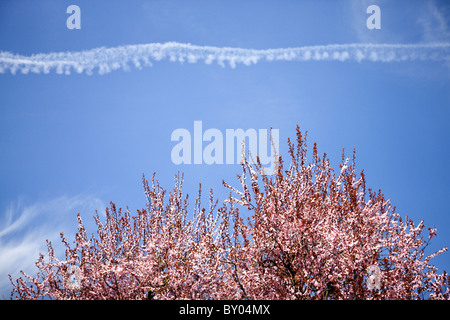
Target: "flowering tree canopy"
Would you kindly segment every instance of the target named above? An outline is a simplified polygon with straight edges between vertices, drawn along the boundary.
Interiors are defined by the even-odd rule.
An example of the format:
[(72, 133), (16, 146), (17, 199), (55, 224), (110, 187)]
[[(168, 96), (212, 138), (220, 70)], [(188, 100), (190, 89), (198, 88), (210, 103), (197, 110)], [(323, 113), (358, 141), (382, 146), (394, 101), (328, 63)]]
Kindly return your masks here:
[(285, 170), (282, 158), (278, 157), (276, 172), (272, 175), (266, 175), (258, 159), (252, 164), (244, 157), (238, 190), (225, 182), (222, 183), (233, 192), (220, 208), (211, 191), (208, 209), (201, 206), (201, 187), (190, 220), (188, 198), (182, 191), (183, 175), (176, 175), (174, 188), (168, 194), (153, 176), (151, 187), (144, 177), (143, 183), (147, 201), (146, 207), (133, 215), (128, 210), (124, 212), (113, 204), (106, 211), (106, 217), (94, 216), (98, 232), (89, 237), (78, 214), (78, 229), (73, 246), (62, 233), (61, 240), (66, 248), (64, 260), (58, 259), (49, 241), (47, 257), (41, 254), (36, 264), (39, 270), (35, 277), (26, 274), (12, 282), (14, 286), (11, 298), (26, 299), (50, 298), (55, 299), (425, 299), (448, 299), (450, 278), (445, 271), (440, 275), (429, 260), (448, 249), (442, 249), (431, 255), (425, 255), (425, 249), (436, 234), (436, 228), (428, 228), (427, 236), (423, 221), (417, 224), (407, 217), (402, 218), (380, 192), (366, 190), (364, 173), (356, 174), (354, 153), (351, 160), (344, 157), (337, 173), (333, 170), (326, 155), (319, 157), (315, 143), (311, 161), (307, 162), (306, 135), (297, 127), (296, 144), (288, 141), (291, 164)]

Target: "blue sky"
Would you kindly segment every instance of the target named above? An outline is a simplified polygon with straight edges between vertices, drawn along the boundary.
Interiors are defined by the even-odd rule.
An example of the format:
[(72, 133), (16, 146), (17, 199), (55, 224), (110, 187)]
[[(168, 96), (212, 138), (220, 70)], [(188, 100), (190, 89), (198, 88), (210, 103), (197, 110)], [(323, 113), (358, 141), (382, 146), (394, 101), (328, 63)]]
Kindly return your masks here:
[[(202, 121), (204, 131), (212, 127), (225, 133), (226, 129), (279, 129), (281, 155), (285, 154), (287, 137), (294, 138), (296, 124), (308, 132), (310, 145), (317, 141), (320, 152), (327, 152), (333, 166), (338, 166), (343, 147), (349, 156), (356, 148), (358, 169), (364, 169), (369, 187), (381, 190), (403, 216), (408, 215), (417, 223), (424, 218), (426, 226), (437, 227), (438, 236), (433, 243), (432, 250), (450, 245), (449, 180), (450, 67), (447, 50), (435, 49), (440, 59), (395, 61), (345, 60), (271, 61), (262, 60), (250, 65), (222, 66), (217, 63), (154, 61), (151, 67), (120, 69), (100, 75), (95, 68), (92, 75), (72, 71), (70, 75), (58, 74), (56, 70), (13, 74), (6, 67), (0, 75), (0, 297), (9, 298), (10, 287), (7, 275), (22, 269), (33, 274), (38, 252), (45, 252), (45, 238), (57, 243), (59, 232), (73, 233), (78, 211), (89, 225), (96, 209), (103, 211), (110, 201), (133, 211), (146, 206), (141, 181), (143, 172), (149, 178), (154, 171), (165, 188), (172, 188), (174, 175), (178, 170), (185, 173), (185, 190), (194, 199), (200, 182), (207, 191), (211, 187), (221, 200), (228, 194), (221, 184), (222, 179), (237, 187), (238, 165), (175, 165), (171, 159), (171, 150), (177, 143), (170, 140), (173, 130), (184, 128), (193, 134), (194, 120)], [(419, 46), (450, 43), (450, 5), (445, 1), (203, 1), (49, 1), (5, 1), (0, 2), (0, 52), (28, 57), (34, 54), (71, 53), (130, 45), (173, 42), (198, 46), (227, 47), (259, 50), (340, 44), (410, 44)], [(81, 30), (68, 30), (66, 8), (73, 3), (81, 8)], [(366, 8), (373, 3), (381, 8), (381, 29), (368, 30)], [(450, 253), (433, 259), (440, 271), (450, 269)]]

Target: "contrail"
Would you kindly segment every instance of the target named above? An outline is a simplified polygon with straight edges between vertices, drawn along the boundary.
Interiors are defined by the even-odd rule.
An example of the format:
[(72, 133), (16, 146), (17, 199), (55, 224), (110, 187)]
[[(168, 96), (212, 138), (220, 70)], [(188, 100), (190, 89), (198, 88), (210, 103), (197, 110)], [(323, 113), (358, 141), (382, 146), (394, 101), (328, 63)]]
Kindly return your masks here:
[(24, 74), (31, 72), (39, 74), (54, 71), (59, 74), (70, 74), (71, 72), (91, 74), (96, 70), (100, 75), (116, 70), (129, 70), (131, 66), (139, 68), (150, 66), (155, 62), (163, 60), (182, 63), (186, 62), (191, 63), (203, 62), (209, 64), (215, 62), (222, 66), (228, 65), (233, 68), (238, 64), (249, 65), (264, 61), (268, 62), (275, 61), (353, 61), (360, 62), (364, 61), (377, 62), (424, 61), (450, 61), (450, 43), (411, 44), (334, 44), (272, 49), (251, 49), (192, 45), (187, 43), (169, 42), (119, 46), (110, 48), (102, 47), (84, 51), (72, 52), (56, 52), (35, 54), (26, 56), (0, 50), (0, 74), (9, 71), (14, 75), (19, 71)]

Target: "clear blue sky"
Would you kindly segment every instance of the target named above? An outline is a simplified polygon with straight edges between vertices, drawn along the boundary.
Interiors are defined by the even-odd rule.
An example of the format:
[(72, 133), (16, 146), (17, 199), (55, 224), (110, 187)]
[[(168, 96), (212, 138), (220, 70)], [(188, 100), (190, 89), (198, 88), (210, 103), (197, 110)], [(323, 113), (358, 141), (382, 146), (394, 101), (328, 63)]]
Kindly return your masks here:
[[(236, 187), (239, 165), (174, 165), (171, 160), (171, 151), (175, 144), (169, 137), (176, 128), (185, 128), (193, 134), (194, 120), (202, 120), (204, 130), (215, 127), (225, 134), (225, 129), (280, 129), (280, 153), (285, 155), (287, 137), (294, 138), (296, 124), (308, 131), (310, 145), (317, 141), (320, 152), (328, 152), (333, 166), (339, 165), (342, 147), (350, 154), (356, 148), (358, 169), (364, 169), (369, 187), (381, 190), (403, 216), (408, 215), (417, 223), (424, 218), (426, 226), (437, 227), (438, 234), (432, 249), (450, 246), (449, 180), (450, 64), (440, 61), (371, 62), (367, 61), (284, 61), (222, 67), (215, 63), (175, 63), (165, 60), (141, 70), (131, 67), (129, 71), (119, 70), (103, 75), (42, 73), (12, 74), (8, 71), (0, 75), (0, 298), (9, 298), (8, 272), (16, 277), (19, 268), (35, 274), (34, 263), (39, 252), (45, 252), (45, 238), (57, 243), (59, 231), (74, 232), (77, 211), (89, 225), (95, 209), (103, 210), (110, 200), (133, 211), (146, 205), (140, 178), (144, 172), (149, 178), (154, 171), (164, 187), (172, 188), (174, 175), (178, 170), (185, 173), (185, 190), (194, 198), (200, 182), (207, 191), (211, 187), (222, 200), (227, 193), (221, 185), (222, 178)], [(253, 49), (283, 48), (347, 43), (408, 44), (450, 43), (450, 4), (445, 1), (229, 1), (113, 1), (63, 0), (21, 1), (3, 0), (0, 4), (0, 51), (28, 56), (39, 53), (76, 52), (97, 48), (174, 41), (193, 45)], [(77, 4), (81, 10), (81, 30), (69, 30), (66, 26), (67, 6)], [(381, 30), (366, 28), (367, 6), (377, 4), (381, 10)], [(439, 269), (450, 271), (450, 252), (433, 260)]]

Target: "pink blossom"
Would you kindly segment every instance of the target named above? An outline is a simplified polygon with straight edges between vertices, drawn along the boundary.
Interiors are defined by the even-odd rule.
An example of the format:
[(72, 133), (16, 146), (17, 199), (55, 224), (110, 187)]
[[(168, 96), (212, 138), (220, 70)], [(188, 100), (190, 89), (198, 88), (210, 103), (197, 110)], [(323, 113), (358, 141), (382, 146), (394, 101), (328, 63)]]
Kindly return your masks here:
[(296, 144), (288, 143), (291, 163), (285, 171), (282, 157), (278, 157), (275, 174), (267, 176), (257, 158), (255, 164), (251, 164), (244, 158), (239, 190), (224, 182), (224, 186), (234, 193), (220, 207), (210, 191), (207, 208), (201, 205), (202, 188), (192, 209), (182, 191), (183, 175), (176, 175), (174, 189), (168, 193), (153, 176), (151, 185), (143, 178), (144, 192), (147, 198), (146, 207), (134, 214), (117, 208), (113, 202), (106, 210), (104, 219), (96, 214), (97, 233), (89, 237), (78, 214), (78, 229), (73, 247), (62, 233), (62, 242), (66, 246), (65, 259), (59, 260), (55, 255), (52, 245), (48, 243), (48, 258), (40, 255), (36, 264), (40, 272), (35, 277), (25, 274), (11, 283), (15, 286), (11, 296), (20, 299), (37, 299), (43, 297), (55, 299), (425, 299), (450, 299), (449, 278), (446, 272), (440, 273), (430, 262), (433, 257), (446, 251), (446, 247), (430, 255), (425, 255), (425, 249), (436, 234), (436, 228), (429, 229), (428, 239), (423, 238), (424, 223), (414, 224), (412, 220), (398, 214), (382, 193), (366, 189), (364, 172), (356, 173), (355, 158), (343, 160), (337, 178), (327, 156), (319, 157), (315, 143), (311, 163), (306, 162), (306, 135), (297, 128)]

